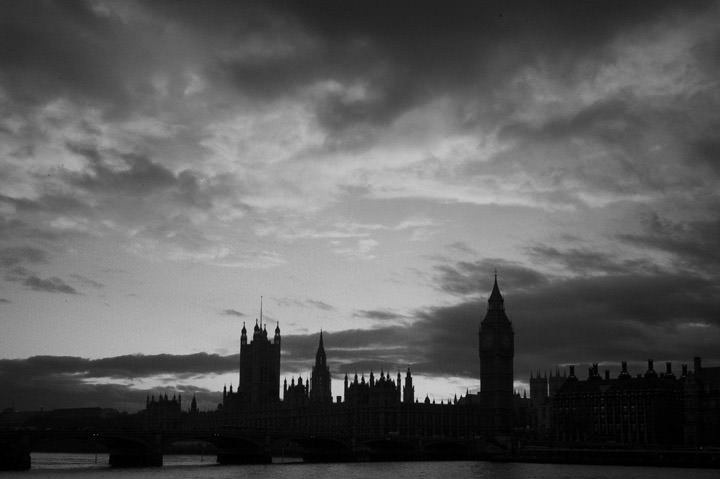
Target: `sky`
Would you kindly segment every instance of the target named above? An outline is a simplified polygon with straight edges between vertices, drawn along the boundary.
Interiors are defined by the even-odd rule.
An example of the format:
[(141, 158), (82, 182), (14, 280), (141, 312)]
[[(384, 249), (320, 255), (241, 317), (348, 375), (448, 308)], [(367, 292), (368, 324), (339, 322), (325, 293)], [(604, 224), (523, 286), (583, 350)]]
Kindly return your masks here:
[(720, 364), (720, 4), (703, 1), (494, 2), (354, 1), (6, 1), (0, 2), (0, 383), (0, 410), (98, 406), (134, 411), (144, 406), (146, 394), (196, 394), (202, 409), (215, 408), (224, 385), (237, 385), (239, 334), (243, 323), (254, 326), (263, 296), (263, 321), (282, 330), (282, 378), (309, 377), (321, 329), (337, 396), (344, 374), (413, 370), (417, 396), (440, 400), (480, 389), (477, 330), (485, 313), (495, 271), (515, 333), (515, 381), (521, 391), (531, 373), (576, 364), (581, 374), (590, 362), (615, 371), (624, 359), (635, 373), (644, 372), (646, 360), (672, 361), (675, 372), (698, 355), (705, 364)]

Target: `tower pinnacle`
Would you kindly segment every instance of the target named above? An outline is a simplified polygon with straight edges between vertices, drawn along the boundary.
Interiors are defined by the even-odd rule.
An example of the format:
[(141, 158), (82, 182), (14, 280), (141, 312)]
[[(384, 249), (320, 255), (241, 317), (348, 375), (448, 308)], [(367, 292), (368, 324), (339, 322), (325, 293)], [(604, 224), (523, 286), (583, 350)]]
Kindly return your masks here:
[(494, 282), (492, 290), (488, 300), (488, 310), (504, 310), (504, 298), (500, 292), (497, 280), (497, 272), (495, 272)]

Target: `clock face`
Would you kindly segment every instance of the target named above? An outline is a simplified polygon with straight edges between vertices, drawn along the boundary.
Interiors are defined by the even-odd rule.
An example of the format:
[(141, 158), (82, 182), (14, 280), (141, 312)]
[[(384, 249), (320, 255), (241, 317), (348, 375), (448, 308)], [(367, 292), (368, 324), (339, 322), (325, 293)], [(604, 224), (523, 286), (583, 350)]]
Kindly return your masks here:
[(507, 348), (511, 346), (512, 344), (511, 338), (508, 336), (503, 336), (501, 340), (501, 343), (503, 347)]
[(494, 343), (494, 339), (491, 335), (486, 335), (482, 337), (481, 343), (484, 348), (488, 348), (492, 347)]

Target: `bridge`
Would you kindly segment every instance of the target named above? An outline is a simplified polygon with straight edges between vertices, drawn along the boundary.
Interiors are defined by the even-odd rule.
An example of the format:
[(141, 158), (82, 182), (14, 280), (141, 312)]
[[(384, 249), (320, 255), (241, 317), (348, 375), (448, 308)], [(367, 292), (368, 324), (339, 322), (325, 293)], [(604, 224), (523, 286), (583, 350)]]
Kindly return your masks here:
[(478, 438), (462, 438), (413, 436), (390, 433), (380, 436), (364, 435), (358, 436), (329, 434), (323, 435), (306, 435), (285, 431), (271, 431), (258, 429), (222, 427), (218, 429), (183, 431), (112, 430), (83, 431), (73, 430), (21, 430), (0, 432), (0, 470), (21, 470), (31, 468), (30, 455), (37, 446), (48, 441), (64, 441), (83, 442), (94, 447), (99, 445), (109, 451), (109, 467), (142, 467), (163, 466), (163, 455), (173, 443), (190, 441), (211, 444), (217, 452), (217, 463), (222, 464), (266, 464), (272, 462), (273, 457), (299, 457), (305, 462), (341, 462), (395, 460), (452, 460), (481, 458), (488, 452), (487, 442)]

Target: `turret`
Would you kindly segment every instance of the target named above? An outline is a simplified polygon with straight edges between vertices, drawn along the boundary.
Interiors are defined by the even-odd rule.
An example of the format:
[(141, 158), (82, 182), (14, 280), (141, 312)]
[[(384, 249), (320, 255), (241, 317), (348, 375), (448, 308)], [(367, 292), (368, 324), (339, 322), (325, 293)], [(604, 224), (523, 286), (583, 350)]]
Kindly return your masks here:
[(414, 397), (414, 388), (410, 368), (408, 367), (406, 372), (405, 383), (403, 390), (403, 402), (407, 404), (413, 403)]
[(621, 371), (618, 377), (620, 379), (625, 379), (630, 378), (626, 361), (622, 361), (621, 364)]
[(652, 377), (653, 378), (657, 377), (657, 373), (654, 370), (654, 364), (653, 366), (654, 361), (652, 359), (648, 359), (648, 368), (645, 374), (645, 377), (648, 378)]
[(574, 365), (570, 365), (569, 368), (569, 372), (568, 381), (577, 381), (577, 377), (575, 375), (575, 367)]
[(398, 370), (397, 377), (397, 384), (396, 382), (397, 390), (397, 402), (400, 403), (402, 402), (402, 394), (401, 379), (401, 375), (399, 371)]
[(279, 325), (279, 321), (278, 323), (277, 321), (276, 326), (274, 333), (274, 344), (280, 344), (281, 340), (280, 330)]
[(243, 326), (241, 332), (241, 345), (246, 345), (247, 343), (247, 331), (246, 327), (245, 322), (243, 322)]

